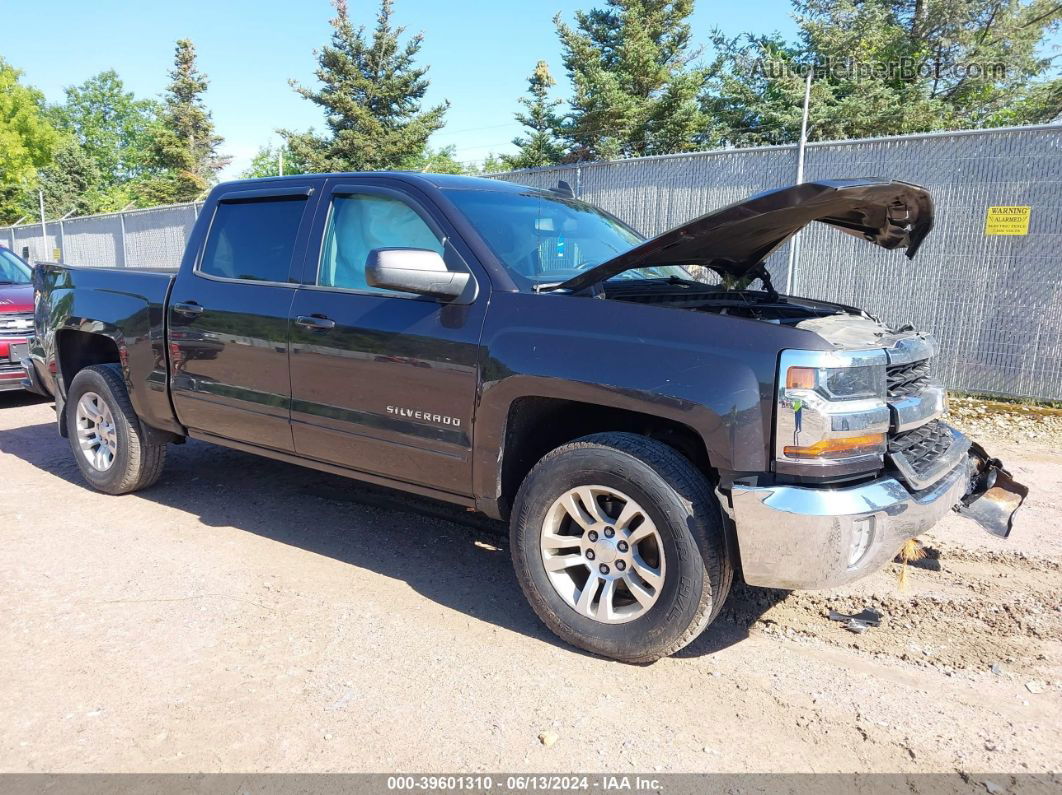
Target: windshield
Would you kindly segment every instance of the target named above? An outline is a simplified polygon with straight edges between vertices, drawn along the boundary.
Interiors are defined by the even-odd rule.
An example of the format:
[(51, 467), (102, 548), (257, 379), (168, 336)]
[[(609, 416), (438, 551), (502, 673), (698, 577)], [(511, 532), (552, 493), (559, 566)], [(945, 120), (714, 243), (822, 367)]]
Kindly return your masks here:
[[(515, 193), (486, 190), (451, 189), (443, 192), (465, 214), (518, 284), (526, 289), (541, 284), (556, 284), (607, 261), (643, 242), (643, 238), (622, 222), (594, 206), (577, 200), (535, 192)], [(680, 267), (664, 266), (628, 270), (612, 278), (630, 280), (675, 277), (690, 280), (690, 274)]]
[(22, 260), (5, 248), (0, 246), (0, 284), (27, 284), (31, 282), (31, 270)]

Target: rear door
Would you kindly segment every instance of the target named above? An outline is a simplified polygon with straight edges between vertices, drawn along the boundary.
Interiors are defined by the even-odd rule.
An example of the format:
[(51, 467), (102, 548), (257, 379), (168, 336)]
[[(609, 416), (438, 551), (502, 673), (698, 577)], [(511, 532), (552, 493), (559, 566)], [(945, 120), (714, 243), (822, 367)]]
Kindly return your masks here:
[(220, 196), (193, 268), (182, 268), (171, 291), (167, 323), (173, 404), (180, 422), (189, 428), (225, 438), (283, 451), (293, 451), (290, 423), (291, 388), (288, 361), (288, 317), (296, 285), (296, 276), (312, 219), (313, 181), (303, 183), (284, 182), (282, 187), (232, 191)]
[[(471, 493), (472, 422), (479, 380), (479, 339), (489, 291), (487, 279), (453, 235), (444, 220), (410, 190), (382, 180), (343, 178), (330, 181), (318, 209), (313, 239), (322, 241), (319, 254), (309, 250), (303, 287), (298, 288), (291, 310), (292, 426), (297, 454), (374, 474), (459, 494)], [(451, 270), (471, 270), (475, 282), (464, 298), (447, 305), (430, 299), (367, 286), (364, 261), (372, 248), (408, 247), (438, 250)]]

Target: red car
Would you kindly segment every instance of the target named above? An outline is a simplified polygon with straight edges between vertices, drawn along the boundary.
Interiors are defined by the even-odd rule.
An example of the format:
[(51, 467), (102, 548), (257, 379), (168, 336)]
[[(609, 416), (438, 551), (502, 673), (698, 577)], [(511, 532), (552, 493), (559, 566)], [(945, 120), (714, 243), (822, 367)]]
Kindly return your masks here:
[(23, 389), (22, 380), (25, 374), (20, 362), (28, 353), (28, 337), (32, 335), (34, 324), (34, 300), (31, 267), (5, 247), (0, 247), (0, 391)]

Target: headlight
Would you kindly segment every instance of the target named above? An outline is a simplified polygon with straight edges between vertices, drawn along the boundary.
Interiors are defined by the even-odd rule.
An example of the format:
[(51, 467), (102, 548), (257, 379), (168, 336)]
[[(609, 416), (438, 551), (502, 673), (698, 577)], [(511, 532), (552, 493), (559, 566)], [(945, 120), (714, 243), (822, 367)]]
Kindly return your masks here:
[(883, 399), (885, 394), (886, 386), (885, 364), (844, 367), (828, 367), (818, 368), (794, 366), (788, 368), (786, 376), (786, 389), (798, 390), (802, 389), (815, 391), (830, 400)]
[(865, 351), (784, 351), (781, 356), (776, 421), (776, 470), (793, 474), (844, 474), (877, 468), (883, 460), (890, 417), (886, 399), (886, 356), (883, 350)]

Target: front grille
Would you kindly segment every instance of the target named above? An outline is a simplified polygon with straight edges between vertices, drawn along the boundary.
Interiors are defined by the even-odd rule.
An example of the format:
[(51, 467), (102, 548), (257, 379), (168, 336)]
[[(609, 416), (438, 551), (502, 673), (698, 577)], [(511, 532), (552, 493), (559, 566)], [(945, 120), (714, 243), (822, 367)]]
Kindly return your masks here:
[(886, 371), (887, 391), (889, 400), (898, 400), (920, 394), (929, 383), (930, 359), (925, 359), (914, 363), (889, 366)]
[(0, 338), (24, 338), (32, 335), (34, 330), (34, 316), (32, 312), (26, 312), (24, 313), (8, 313), (0, 314)]
[(952, 447), (953, 436), (949, 426), (939, 420), (935, 420), (913, 430), (893, 435), (888, 442), (888, 451), (891, 456), (902, 456), (908, 466), (920, 477), (924, 477), (932, 471), (937, 460)]

